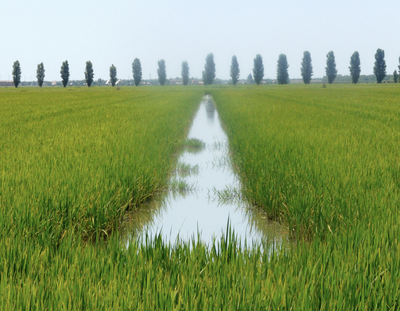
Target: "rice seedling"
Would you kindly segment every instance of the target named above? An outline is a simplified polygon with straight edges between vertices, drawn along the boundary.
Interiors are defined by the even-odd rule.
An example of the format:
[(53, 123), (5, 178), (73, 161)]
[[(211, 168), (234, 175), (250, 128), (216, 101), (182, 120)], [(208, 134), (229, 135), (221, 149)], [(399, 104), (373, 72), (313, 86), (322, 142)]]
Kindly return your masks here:
[(206, 144), (200, 140), (195, 138), (189, 138), (191, 139), (186, 139), (184, 143), (186, 153), (187, 152), (192, 153), (194, 154), (199, 153), (204, 150), (204, 149), (206, 146)]
[(177, 164), (176, 171), (179, 176), (180, 177), (184, 178), (189, 176), (196, 175), (199, 173), (199, 166), (197, 165), (192, 165), (180, 162), (180, 163)]
[(195, 185), (193, 184), (188, 183), (185, 179), (177, 178), (173, 178), (170, 182), (170, 183), (169, 187), (171, 191), (176, 192), (185, 192), (192, 191), (195, 189)]

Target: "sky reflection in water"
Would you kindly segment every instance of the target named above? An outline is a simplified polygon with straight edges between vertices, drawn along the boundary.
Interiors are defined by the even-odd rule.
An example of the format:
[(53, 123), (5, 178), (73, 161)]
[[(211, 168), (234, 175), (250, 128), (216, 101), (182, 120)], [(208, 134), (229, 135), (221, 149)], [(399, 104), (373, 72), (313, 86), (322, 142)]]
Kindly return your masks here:
[(191, 167), (198, 166), (198, 172), (187, 176), (175, 174), (171, 178), (183, 179), (189, 184), (195, 186), (194, 190), (186, 192), (169, 191), (158, 196), (149, 203), (137, 209), (129, 215), (130, 220), (122, 226), (123, 239), (127, 244), (132, 236), (140, 236), (146, 231), (151, 236), (161, 233), (165, 241), (174, 243), (179, 235), (179, 240), (187, 240), (200, 234), (201, 240), (207, 243), (212, 242), (214, 238), (218, 239), (224, 234), (229, 219), (231, 227), (243, 243), (247, 239), (248, 246), (255, 242), (268, 240), (279, 245), (287, 235), (284, 228), (267, 220), (265, 212), (248, 205), (236, 195), (229, 200), (222, 200), (214, 190), (221, 191), (231, 189), (225, 193), (240, 192), (240, 183), (230, 164), (227, 136), (222, 129), (218, 114), (210, 96), (205, 96), (195, 117), (188, 138), (198, 138), (207, 145), (202, 151), (196, 153), (184, 151), (179, 158), (179, 163), (189, 164)]

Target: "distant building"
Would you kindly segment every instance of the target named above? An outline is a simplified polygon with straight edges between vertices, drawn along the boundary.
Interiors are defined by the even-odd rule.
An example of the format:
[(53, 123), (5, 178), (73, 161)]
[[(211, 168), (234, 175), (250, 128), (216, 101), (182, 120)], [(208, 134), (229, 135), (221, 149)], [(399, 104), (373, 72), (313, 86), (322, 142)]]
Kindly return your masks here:
[(11, 81), (7, 80), (9, 81), (0, 81), (0, 86), (1, 86), (5, 87), (4, 86), (8, 87), (9, 86), (14, 87), (14, 83), (15, 82)]
[(170, 85), (182, 85), (183, 83), (182, 79), (172, 79), (171, 77), (170, 81)]
[(57, 84), (57, 81), (52, 81), (51, 85), (54, 86), (58, 85)]

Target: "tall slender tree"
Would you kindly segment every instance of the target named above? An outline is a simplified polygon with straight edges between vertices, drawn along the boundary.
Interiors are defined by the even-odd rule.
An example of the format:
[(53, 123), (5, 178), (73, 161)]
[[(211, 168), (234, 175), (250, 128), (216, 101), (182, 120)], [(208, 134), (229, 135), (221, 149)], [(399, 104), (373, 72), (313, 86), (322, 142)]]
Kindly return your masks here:
[(162, 59), (158, 61), (158, 70), (157, 70), (159, 82), (161, 86), (165, 86), (164, 85), (166, 81), (166, 68), (165, 61), (166, 60)]
[(207, 79), (205, 71), (202, 71), (202, 77), (203, 85), (207, 85)]
[(137, 86), (140, 84), (142, 77), (142, 69), (140, 60), (137, 58), (136, 57), (134, 61), (132, 64), (132, 68), (134, 80), (135, 85)]
[(112, 85), (112, 87), (114, 87), (116, 83), (117, 79), (117, 71), (116, 67), (112, 64), (112, 65), (109, 70), (110, 81)]
[(374, 75), (376, 76), (377, 82), (377, 83), (381, 83), (382, 81), (386, 76), (386, 69), (385, 54), (384, 50), (380, 49), (377, 49), (377, 51), (375, 55), (375, 61), (373, 71), (374, 69)]
[(350, 59), (350, 64), (349, 68), (352, 81), (353, 84), (357, 84), (360, 76), (361, 71), (360, 64), (360, 59), (358, 51), (355, 51), (352, 55)]
[(62, 80), (62, 83), (64, 87), (65, 88), (69, 80), (70, 73), (69, 70), (69, 65), (67, 60), (62, 63), (62, 64), (60, 72)]
[(254, 80), (252, 75), (250, 72), (247, 78), (247, 83), (250, 84), (254, 84)]
[(230, 75), (232, 80), (232, 84), (235, 85), (236, 85), (238, 81), (240, 76), (240, 72), (239, 65), (237, 59), (236, 55), (232, 56), (230, 71)]
[(394, 83), (397, 83), (398, 82), (398, 78), (399, 76), (396, 70), (395, 69), (393, 73)]
[(331, 84), (332, 84), (335, 79), (337, 75), (337, 72), (335, 58), (333, 50), (327, 53), (326, 69), (325, 67), (327, 78), (328, 76), (328, 83)]
[(254, 58), (253, 76), (255, 82), (258, 86), (260, 84), (264, 76), (264, 69), (262, 56), (259, 54), (257, 54), (255, 60)]
[(399, 59), (399, 66), (398, 64), (399, 71), (399, 75), (400, 73), (400, 56)]
[(189, 68), (188, 63), (187, 61), (183, 61), (182, 63), (181, 76), (182, 74), (183, 85), (186, 86), (188, 84), (189, 80)]
[(279, 57), (277, 64), (277, 78), (278, 84), (288, 84), (289, 80), (288, 70), (289, 64), (288, 66), (287, 58), (285, 54), (280, 54)]
[(87, 61), (86, 64), (85, 75), (85, 79), (88, 87), (90, 87), (91, 86), (93, 81), (94, 75), (93, 67), (91, 61)]
[(12, 73), (14, 85), (16, 89), (17, 88), (21, 81), (21, 69), (19, 61), (18, 60), (14, 62), (13, 67)]
[(311, 56), (309, 51), (304, 51), (301, 66), (301, 73), (303, 80), (304, 83), (306, 84), (310, 84), (313, 73), (313, 70)]
[(37, 65), (37, 75), (36, 75), (39, 87), (42, 87), (44, 80), (45, 75), (45, 71), (44, 67), (43, 62)]
[(213, 53), (211, 53), (207, 55), (203, 73), (203, 79), (204, 85), (209, 85), (213, 84), (215, 77), (216, 68), (215, 66), (214, 57)]

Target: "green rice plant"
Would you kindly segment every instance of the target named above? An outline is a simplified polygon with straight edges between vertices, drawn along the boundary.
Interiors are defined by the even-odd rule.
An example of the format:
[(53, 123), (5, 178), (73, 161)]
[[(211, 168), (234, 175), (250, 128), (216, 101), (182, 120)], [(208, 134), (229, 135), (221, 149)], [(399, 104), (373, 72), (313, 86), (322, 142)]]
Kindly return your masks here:
[(14, 90), (0, 88), (0, 310), (130, 310), (399, 310), (400, 282), (400, 257), (398, 204), (399, 170), (398, 148), (400, 107), (396, 103), (400, 90), (391, 85), (369, 86), (289, 86), (282, 87), (207, 87), (207, 92), (212, 93), (227, 131), (235, 167), (240, 176), (246, 198), (266, 209), (266, 215), (287, 223), (294, 241), (277, 248), (271, 241), (249, 248), (242, 246), (228, 226), (223, 236), (208, 246), (196, 239), (167, 244), (158, 236), (138, 241), (133, 237), (127, 248), (115, 230), (125, 210), (136, 206), (167, 185), (177, 161), (176, 157), (203, 90), (194, 87), (124, 88), (117, 92), (102, 88), (88, 89)]
[(175, 155), (188, 130), (190, 121), (202, 97), (202, 92), (180, 88), (164, 90), (123, 88), (118, 92), (105, 88), (90, 89), (78, 88), (66, 89), (26, 89), (24, 93), (1, 89), (0, 118), (0, 156), (2, 160), (0, 164), (0, 208), (1, 220), (7, 230), (21, 230), (25, 236), (34, 237), (45, 234), (58, 242), (69, 230), (88, 237), (101, 232), (106, 234), (111, 231), (127, 209), (131, 209), (148, 199), (159, 189), (165, 187), (176, 160)]
[(197, 175), (199, 172), (199, 166), (197, 165), (192, 165), (180, 162), (180, 163), (177, 164), (176, 171), (179, 176), (183, 178), (188, 176)]
[(387, 210), (397, 210), (399, 194), (399, 162), (396, 150), (400, 142), (398, 97), (399, 89), (395, 87), (378, 88), (374, 86), (339, 86), (322, 89), (315, 86), (305, 87), (293, 86), (252, 89), (221, 89), (212, 91), (220, 115), (227, 129), (235, 166), (239, 172), (246, 196), (251, 202), (264, 208), (271, 217), (286, 222), (297, 237), (310, 238), (317, 235), (322, 237), (344, 231), (358, 223), (369, 222), (371, 217), (384, 217)]
[(187, 139), (184, 141), (185, 151), (194, 154), (199, 153), (205, 149), (206, 145), (204, 142), (199, 139), (193, 138), (189, 138), (191, 139)]
[(173, 178), (170, 182), (170, 184), (169, 189), (174, 192), (176, 191), (179, 192), (185, 192), (192, 191), (195, 189), (195, 185), (193, 184), (189, 184), (185, 179), (177, 178)]

